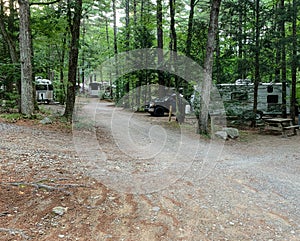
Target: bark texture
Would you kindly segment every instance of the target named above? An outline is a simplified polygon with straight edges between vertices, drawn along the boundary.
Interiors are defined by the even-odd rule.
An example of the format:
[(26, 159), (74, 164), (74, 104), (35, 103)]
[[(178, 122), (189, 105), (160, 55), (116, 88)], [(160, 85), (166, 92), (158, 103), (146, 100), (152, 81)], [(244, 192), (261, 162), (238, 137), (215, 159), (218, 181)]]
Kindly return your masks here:
[(202, 83), (201, 94), (200, 106), (201, 108), (198, 126), (199, 133), (204, 134), (208, 134), (208, 121), (209, 111), (210, 97), (212, 85), (213, 60), (213, 56), (215, 47), (215, 42), (218, 26), (219, 8), (220, 10), (221, 0), (213, 0), (212, 2), (210, 16), (210, 20), (208, 34), (205, 63), (204, 64), (204, 78)]
[(20, 51), (21, 73), (21, 113), (30, 116), (33, 114), (34, 110), (33, 87), (32, 72), (32, 46), (30, 26), (30, 10), (29, 1), (25, 0), (19, 0), (18, 3), (19, 3), (20, 23)]

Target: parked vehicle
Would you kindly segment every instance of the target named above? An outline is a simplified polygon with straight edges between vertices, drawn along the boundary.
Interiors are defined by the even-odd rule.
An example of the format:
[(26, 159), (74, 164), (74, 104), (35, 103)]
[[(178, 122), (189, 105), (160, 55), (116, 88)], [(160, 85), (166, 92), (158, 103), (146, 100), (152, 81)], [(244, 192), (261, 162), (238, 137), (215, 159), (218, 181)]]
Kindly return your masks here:
[(98, 97), (100, 95), (101, 83), (97, 82), (91, 82), (93, 83), (89, 83), (89, 95), (93, 97)]
[(91, 82), (89, 85), (89, 91), (88, 89), (89, 94), (91, 97), (95, 97), (106, 98), (111, 97), (111, 96), (114, 91), (115, 87), (114, 85), (110, 85), (109, 82)]
[[(222, 84), (216, 85), (219, 91), (224, 104), (225, 109), (228, 115), (245, 115), (253, 113), (254, 91), (254, 85), (251, 81), (247, 80), (247, 81), (238, 80), (233, 84)], [(260, 83), (258, 87), (258, 97), (257, 114), (256, 118), (259, 119), (264, 115), (280, 115), (282, 112), (282, 83)], [(290, 89), (287, 84), (286, 96), (287, 106), (287, 111), (289, 114), (290, 98)]]
[(48, 104), (54, 101), (54, 90), (53, 85), (51, 81), (47, 79), (37, 78), (36, 81), (36, 96), (37, 102), (47, 103)]
[[(278, 115), (282, 114), (282, 109), (283, 105), (282, 100), (282, 83), (260, 83), (258, 87), (258, 99), (257, 112), (255, 116), (253, 112), (254, 96), (254, 84), (248, 79), (239, 79), (234, 83), (218, 84), (216, 86), (219, 91), (227, 116), (237, 116), (243, 119), (261, 119), (263, 115)], [(198, 92), (195, 92), (191, 99), (191, 101), (194, 111), (198, 114), (200, 106), (200, 96)], [(286, 102), (287, 113), (290, 114), (290, 90), (289, 85), (287, 85), (286, 92)]]
[[(165, 113), (169, 113), (170, 109), (170, 106), (172, 106), (172, 112), (175, 113), (176, 111), (176, 94), (175, 93), (166, 96), (162, 98), (157, 98), (155, 99), (145, 106), (145, 111), (149, 113), (154, 116), (164, 116)], [(179, 104), (183, 104), (182, 96), (180, 96)]]

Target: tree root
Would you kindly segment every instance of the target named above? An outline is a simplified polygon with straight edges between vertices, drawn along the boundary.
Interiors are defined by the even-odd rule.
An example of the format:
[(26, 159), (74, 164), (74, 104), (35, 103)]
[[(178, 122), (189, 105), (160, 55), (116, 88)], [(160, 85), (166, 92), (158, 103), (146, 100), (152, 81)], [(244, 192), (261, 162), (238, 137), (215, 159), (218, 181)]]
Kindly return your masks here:
[(36, 188), (37, 189), (45, 189), (49, 191), (65, 191), (66, 188), (77, 187), (88, 187), (88, 186), (81, 184), (61, 184), (47, 185), (42, 183), (36, 182), (8, 182), (6, 183), (0, 183), (2, 185), (22, 186), (31, 186)]

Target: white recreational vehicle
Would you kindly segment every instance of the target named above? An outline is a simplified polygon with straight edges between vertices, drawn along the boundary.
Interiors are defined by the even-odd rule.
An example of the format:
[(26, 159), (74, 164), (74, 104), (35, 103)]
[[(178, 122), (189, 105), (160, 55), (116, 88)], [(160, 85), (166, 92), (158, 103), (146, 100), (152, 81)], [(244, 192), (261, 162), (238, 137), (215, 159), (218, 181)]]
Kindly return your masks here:
[(53, 86), (51, 81), (47, 79), (43, 79), (38, 77), (36, 79), (36, 94), (37, 102), (43, 102), (49, 104), (49, 103), (54, 101), (54, 91)]
[(114, 85), (110, 85), (109, 82), (92, 82), (90, 83), (89, 84), (89, 95), (92, 97), (98, 97), (102, 98), (110, 96), (110, 90), (112, 87), (112, 89), (116, 87)]
[[(224, 84), (218, 84), (217, 87), (219, 91), (222, 98), (227, 115), (242, 115), (248, 112), (252, 112), (253, 108), (254, 96), (254, 84), (250, 80), (246, 79), (247, 80), (238, 80), (234, 83)], [(258, 87), (258, 104), (257, 108), (258, 112), (258, 118), (262, 118), (262, 115), (280, 115), (282, 112), (282, 83), (260, 83)], [(287, 111), (289, 114), (290, 98), (290, 89), (287, 84), (286, 98), (287, 106)]]

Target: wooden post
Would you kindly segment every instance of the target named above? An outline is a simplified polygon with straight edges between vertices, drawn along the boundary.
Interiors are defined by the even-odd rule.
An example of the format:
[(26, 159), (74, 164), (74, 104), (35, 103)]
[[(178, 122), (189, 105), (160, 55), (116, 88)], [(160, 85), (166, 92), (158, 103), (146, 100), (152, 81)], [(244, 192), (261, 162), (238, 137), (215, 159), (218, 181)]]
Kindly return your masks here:
[(171, 121), (172, 111), (172, 105), (170, 105), (169, 112), (169, 123)]

